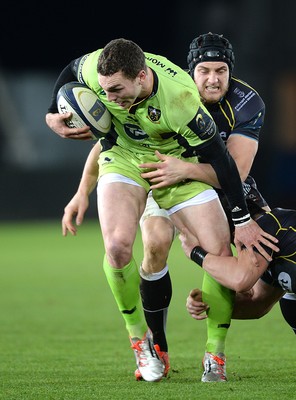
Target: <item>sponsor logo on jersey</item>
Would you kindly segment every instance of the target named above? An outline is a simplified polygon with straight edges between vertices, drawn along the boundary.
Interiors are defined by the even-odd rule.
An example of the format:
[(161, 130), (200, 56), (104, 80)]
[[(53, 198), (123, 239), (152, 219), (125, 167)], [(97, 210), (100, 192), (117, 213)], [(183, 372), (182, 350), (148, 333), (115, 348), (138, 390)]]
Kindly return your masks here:
[(220, 133), (220, 137), (225, 141), (227, 138), (227, 133), (225, 131), (221, 131)]
[(234, 92), (237, 96), (238, 94), (238, 97), (243, 98), (245, 96), (245, 92), (236, 87), (234, 90)]
[(160, 110), (155, 108), (151, 106), (149, 106), (148, 109), (148, 117), (150, 121), (154, 122), (158, 122), (161, 116), (161, 112)]
[(132, 139), (135, 140), (140, 141), (145, 139), (149, 137), (147, 133), (140, 128), (139, 126), (131, 124), (124, 124), (125, 133)]
[[(239, 111), (255, 96), (255, 92), (251, 90), (246, 95), (243, 91), (239, 91), (239, 97), (243, 100), (240, 100), (238, 104), (235, 106), (235, 110), (238, 111)], [(238, 94), (237, 92), (236, 94)]]
[(205, 125), (205, 121), (203, 120), (203, 116), (200, 114), (198, 114), (196, 118), (196, 121), (198, 129), (202, 131), (203, 129), (204, 131)]
[(278, 276), (278, 281), (281, 287), (285, 290), (292, 291), (292, 285), (291, 278), (289, 274), (285, 272), (280, 272)]
[(195, 121), (197, 129), (193, 126), (190, 126), (192, 130), (196, 133), (201, 140), (206, 140), (210, 138), (215, 134), (216, 130), (216, 126), (214, 120), (200, 108), (199, 108), (198, 112), (196, 116)]
[(147, 57), (146, 55), (146, 59), (148, 60), (155, 65), (161, 68), (167, 73), (170, 75), (175, 76), (178, 74), (176, 70), (172, 69), (171, 67), (166, 65), (164, 62), (159, 60), (159, 59), (152, 57)]

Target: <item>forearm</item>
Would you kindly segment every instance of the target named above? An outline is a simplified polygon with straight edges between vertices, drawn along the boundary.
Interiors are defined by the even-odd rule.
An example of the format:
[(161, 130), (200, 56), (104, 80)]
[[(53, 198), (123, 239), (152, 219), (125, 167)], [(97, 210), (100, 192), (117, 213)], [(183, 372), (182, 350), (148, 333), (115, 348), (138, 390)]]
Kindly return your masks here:
[(217, 175), (221, 188), (226, 196), (231, 209), (232, 217), (235, 225), (243, 224), (251, 219), (248, 210), (244, 196), (241, 179), (235, 162), (228, 151), (221, 138), (216, 134), (211, 140), (200, 148), (199, 153), (202, 156), (203, 160), (211, 164)]
[(205, 259), (203, 265), (203, 269), (209, 273), (214, 279), (222, 285), (237, 292), (245, 291), (252, 287), (259, 277), (256, 271), (256, 267), (249, 268), (247, 267), (243, 268), (239, 265), (236, 257), (219, 257), (209, 254)]
[(266, 269), (267, 263), (263, 260), (257, 265), (252, 264), (247, 250), (242, 251), (239, 256), (239, 258), (232, 256), (224, 257), (220, 256), (216, 256), (205, 251), (199, 246), (197, 246), (192, 249), (190, 258), (199, 265), (206, 271), (216, 280), (222, 285), (238, 292), (249, 290), (256, 282), (262, 274), (265, 269)]
[(83, 171), (80, 183), (77, 191), (88, 195), (93, 191), (96, 186), (99, 174), (99, 168), (98, 161), (101, 149), (100, 143), (97, 143), (92, 149), (87, 158)]
[(220, 188), (220, 184), (218, 180), (217, 176), (213, 168), (210, 164), (202, 163), (192, 163), (185, 161), (184, 162), (184, 171), (186, 171), (186, 176), (188, 179), (200, 181), (200, 182), (204, 182), (216, 188)]

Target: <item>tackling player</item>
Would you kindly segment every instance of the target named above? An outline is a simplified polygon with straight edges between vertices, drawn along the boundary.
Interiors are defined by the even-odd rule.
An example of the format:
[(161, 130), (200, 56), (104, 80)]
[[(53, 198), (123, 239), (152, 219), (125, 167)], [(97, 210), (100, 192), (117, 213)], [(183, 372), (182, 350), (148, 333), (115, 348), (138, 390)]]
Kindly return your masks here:
[[(234, 159), (238, 168), (243, 185), (247, 204), (255, 204), (268, 210), (267, 203), (258, 191), (255, 181), (249, 174), (258, 149), (259, 135), (264, 122), (265, 110), (264, 102), (257, 92), (245, 82), (233, 76), (235, 58), (231, 43), (222, 35), (209, 33), (198, 36), (191, 42), (188, 57), (188, 63), (189, 71), (197, 86), (203, 102), (218, 126), (220, 135)], [(145, 271), (143, 263), (141, 274), (141, 291), (146, 318), (151, 329), (156, 332), (155, 338), (162, 351), (167, 351), (167, 345), (165, 337), (165, 324), (168, 306), (172, 293), (169, 274), (167, 265), (155, 262), (150, 262), (150, 270)], [(217, 190), (233, 231), (233, 224), (230, 216), (228, 203), (223, 193), (219, 188), (219, 184), (211, 165), (203, 163), (192, 164), (158, 153), (160, 162), (156, 164), (144, 164), (143, 167), (153, 169), (153, 171), (141, 175), (151, 181), (153, 190), (159, 188), (189, 179), (204, 180), (211, 183)], [(209, 336), (206, 347), (206, 355), (210, 362), (215, 365), (220, 362), (216, 355), (224, 355), (226, 334), (230, 323), (231, 313), (227, 322), (221, 323), (220, 309), (218, 301), (210, 311), (207, 320)], [(161, 230), (161, 218), (156, 217), (162, 215), (164, 221), (167, 213), (159, 208), (153, 199), (149, 198), (148, 205), (142, 218), (142, 230), (145, 249), (149, 247), (149, 242), (146, 238), (153, 237), (154, 233), (153, 225), (157, 221), (159, 232), (167, 234), (164, 223)], [(207, 301), (206, 294), (225, 290), (221, 287), (217, 289), (214, 285), (213, 279), (205, 274), (203, 283), (204, 301)], [(158, 260), (167, 259), (169, 247), (160, 242), (159, 246), (155, 241), (151, 247), (158, 256)], [(226, 381), (226, 372), (220, 369), (218, 375), (208, 374), (206, 369), (202, 377), (202, 382), (221, 381)], [(146, 250), (147, 255), (153, 252)], [(154, 218), (146, 218), (154, 215)], [(150, 237), (146, 232), (150, 232)]]
[[(232, 319), (257, 319), (269, 312), (275, 303), (281, 299), (284, 294), (294, 297), (296, 292), (296, 210), (276, 208), (268, 212), (258, 208), (256, 212), (258, 217), (253, 216), (261, 227), (278, 238), (280, 251), (276, 253), (272, 253), (272, 262), (268, 261), (258, 253), (256, 253), (256, 263), (252, 261), (245, 249), (238, 249), (237, 257), (217, 257), (208, 253), (198, 245), (195, 239), (185, 234), (180, 237), (184, 251), (191, 259), (203, 268), (222, 284), (236, 291), (235, 301)], [(192, 317), (198, 320), (205, 319), (211, 305), (203, 302), (203, 293), (198, 289), (193, 289), (187, 299), (186, 306), (189, 313)], [(209, 376), (213, 375), (213, 380), (217, 374), (225, 373), (225, 357), (221, 354), (220, 363), (211, 364), (204, 358), (204, 367)], [(294, 321), (296, 327), (296, 315), (294, 314), (290, 322)]]

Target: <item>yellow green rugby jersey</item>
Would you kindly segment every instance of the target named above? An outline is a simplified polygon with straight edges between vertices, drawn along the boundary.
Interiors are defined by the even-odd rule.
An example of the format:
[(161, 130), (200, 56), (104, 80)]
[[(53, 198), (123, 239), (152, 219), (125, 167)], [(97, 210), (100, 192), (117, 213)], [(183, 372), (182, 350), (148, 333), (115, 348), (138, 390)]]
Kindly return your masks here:
[[(167, 154), (180, 154), (184, 150), (204, 142), (187, 126), (191, 121), (195, 121), (197, 111), (202, 109), (204, 114), (211, 118), (209, 113), (202, 104), (196, 85), (188, 73), (164, 57), (145, 52), (147, 65), (151, 68), (154, 76), (153, 90), (150, 96), (145, 100), (127, 110), (120, 108), (116, 103), (107, 101), (106, 94), (98, 82), (97, 66), (98, 58), (103, 49), (99, 49), (81, 58), (77, 72), (77, 77), (80, 82), (84, 83), (92, 89), (106, 106), (112, 115), (112, 119), (115, 129), (116, 144), (124, 148), (131, 149), (135, 152), (147, 154), (159, 150)], [(211, 130), (211, 135), (206, 136), (207, 141), (216, 131)]]

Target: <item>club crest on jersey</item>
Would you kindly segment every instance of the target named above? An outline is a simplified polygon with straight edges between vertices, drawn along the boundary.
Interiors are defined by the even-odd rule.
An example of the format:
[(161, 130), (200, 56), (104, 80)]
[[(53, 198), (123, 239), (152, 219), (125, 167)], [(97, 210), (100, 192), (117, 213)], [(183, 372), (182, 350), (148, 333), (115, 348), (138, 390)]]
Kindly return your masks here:
[(158, 122), (161, 116), (161, 111), (151, 106), (149, 106), (148, 109), (148, 117), (150, 121), (154, 122)]

